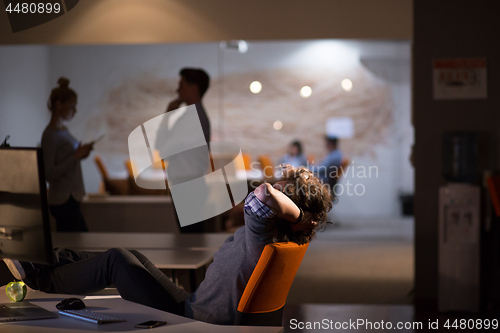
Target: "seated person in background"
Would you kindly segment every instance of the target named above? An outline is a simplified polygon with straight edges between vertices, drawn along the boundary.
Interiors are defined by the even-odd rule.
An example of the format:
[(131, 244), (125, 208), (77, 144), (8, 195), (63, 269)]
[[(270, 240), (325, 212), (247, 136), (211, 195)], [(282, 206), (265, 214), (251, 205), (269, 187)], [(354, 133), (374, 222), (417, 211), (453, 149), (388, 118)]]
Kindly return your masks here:
[(247, 196), (244, 207), (245, 225), (227, 239), (219, 251), (215, 253), (212, 263), (207, 270), (205, 278), (195, 292), (190, 294), (178, 287), (139, 252), (116, 248), (100, 253), (80, 252), (59, 248), (55, 249), (55, 256), (58, 264), (50, 266), (21, 262), (5, 259), (15, 278), (22, 279), (32, 288), (52, 293), (85, 294), (95, 292), (113, 284), (124, 299), (162, 310), (211, 323), (220, 324), (234, 324), (238, 303), (265, 246), (271, 242), (292, 241), (301, 244), (309, 242), (315, 234), (316, 230), (325, 226), (327, 213), (331, 208), (331, 193), (309, 169), (287, 166), (283, 171), (283, 180), (272, 186), (267, 183), (261, 185)]
[(300, 141), (296, 140), (295, 140), (288, 146), (287, 153), (282, 158), (279, 164), (288, 164), (294, 167), (307, 166), (307, 160), (302, 151), (302, 145)]
[(326, 147), (328, 152), (321, 162), (316, 165), (311, 167), (312, 171), (317, 174), (322, 181), (329, 186), (329, 187), (333, 194), (333, 191), (341, 172), (340, 168), (342, 161), (342, 152), (338, 148), (338, 139), (335, 137), (331, 137), (325, 136), (326, 143)]

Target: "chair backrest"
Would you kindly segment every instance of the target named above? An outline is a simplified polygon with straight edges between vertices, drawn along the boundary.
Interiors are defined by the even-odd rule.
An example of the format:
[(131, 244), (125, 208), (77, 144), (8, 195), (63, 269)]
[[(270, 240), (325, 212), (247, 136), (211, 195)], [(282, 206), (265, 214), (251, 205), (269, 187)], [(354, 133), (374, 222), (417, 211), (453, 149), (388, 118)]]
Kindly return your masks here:
[(281, 326), (283, 310), (289, 290), (309, 244), (299, 245), (293, 242), (280, 242), (266, 245), (241, 297), (237, 310), (237, 314), (234, 325), (264, 326)]
[(104, 163), (99, 155), (95, 155), (94, 160), (101, 175), (103, 179), (104, 180), (105, 180), (109, 179), (109, 175)]
[(265, 177), (269, 178), (273, 178), (274, 176), (274, 168), (270, 158), (268, 155), (260, 155), (258, 158), (258, 162), (259, 162), (263, 171)]
[(242, 155), (244, 163), (244, 169), (247, 170), (251, 170), (251, 155), (246, 153), (243, 153)]
[[(135, 179), (134, 174), (137, 174), (137, 167), (133, 160), (127, 159), (124, 163), (128, 173), (129, 194), (134, 195), (168, 195), (169, 193), (168, 189), (147, 189), (139, 187), (136, 183)], [(167, 163), (160, 159), (160, 163)]]
[(94, 156), (94, 162), (95, 162), (100, 173), (102, 177), (105, 191), (112, 195), (125, 195), (129, 194), (129, 190), (128, 179), (110, 179), (109, 174), (105, 166), (103, 161), (99, 155)]
[(488, 187), (491, 199), (495, 210), (496, 216), (500, 216), (500, 176), (496, 175), (496, 176), (489, 177), (487, 180)]
[(125, 162), (125, 166), (129, 176), (130, 177), (133, 179), (135, 179), (134, 176), (134, 170), (136, 170), (136, 166), (135, 166), (134, 162), (128, 159)]

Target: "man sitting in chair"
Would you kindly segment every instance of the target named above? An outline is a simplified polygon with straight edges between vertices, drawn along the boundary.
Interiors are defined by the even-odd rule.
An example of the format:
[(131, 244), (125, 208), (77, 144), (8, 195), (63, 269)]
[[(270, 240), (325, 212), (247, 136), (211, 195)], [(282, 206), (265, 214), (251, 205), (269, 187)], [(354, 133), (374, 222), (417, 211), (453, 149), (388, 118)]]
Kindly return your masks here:
[[(214, 254), (213, 262), (207, 269), (205, 279), (192, 295), (178, 287), (139, 252), (116, 248), (100, 253), (85, 252), (56, 248), (54, 253), (57, 264), (49, 266), (4, 259), (15, 278), (22, 279), (30, 288), (52, 293), (86, 294), (95, 292), (113, 284), (124, 299), (162, 310), (211, 323), (220, 324), (234, 324), (238, 303), (265, 246), (270, 243), (288, 241), (304, 244), (310, 241), (318, 228), (325, 227), (327, 213), (331, 208), (331, 194), (327, 187), (306, 168), (295, 168), (286, 165), (283, 170), (283, 179), (273, 186), (267, 183), (261, 185), (247, 196), (244, 208), (245, 224), (226, 240), (221, 249)], [(2, 284), (12, 281), (6, 277)]]

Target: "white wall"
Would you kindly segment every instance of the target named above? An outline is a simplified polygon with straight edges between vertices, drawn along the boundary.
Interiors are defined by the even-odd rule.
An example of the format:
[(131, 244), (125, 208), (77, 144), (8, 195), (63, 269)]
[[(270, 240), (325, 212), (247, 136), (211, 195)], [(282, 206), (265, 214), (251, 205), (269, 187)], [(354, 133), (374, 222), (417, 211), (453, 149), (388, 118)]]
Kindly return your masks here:
[(0, 51), (0, 139), (2, 143), (7, 134), (11, 136), (9, 143), (13, 146), (19, 146), (34, 147), (40, 145), (42, 133), (50, 118), (50, 113), (46, 106), (47, 101), (50, 91), (48, 84), (49, 72), (49, 46), (1, 46)]

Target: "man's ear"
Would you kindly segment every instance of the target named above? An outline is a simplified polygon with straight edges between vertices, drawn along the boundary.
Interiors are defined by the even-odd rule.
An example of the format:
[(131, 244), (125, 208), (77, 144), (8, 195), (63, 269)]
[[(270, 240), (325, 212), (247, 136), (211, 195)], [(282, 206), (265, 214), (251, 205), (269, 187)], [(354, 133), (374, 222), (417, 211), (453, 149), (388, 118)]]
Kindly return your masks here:
[(187, 82), (187, 86), (188, 85), (190, 90), (193, 90), (191, 91), (199, 96), (197, 97), (201, 97), (199, 86), (195, 83), (193, 83), (191, 84)]

